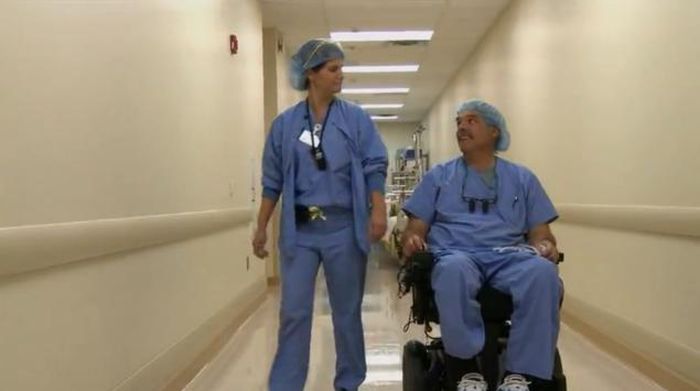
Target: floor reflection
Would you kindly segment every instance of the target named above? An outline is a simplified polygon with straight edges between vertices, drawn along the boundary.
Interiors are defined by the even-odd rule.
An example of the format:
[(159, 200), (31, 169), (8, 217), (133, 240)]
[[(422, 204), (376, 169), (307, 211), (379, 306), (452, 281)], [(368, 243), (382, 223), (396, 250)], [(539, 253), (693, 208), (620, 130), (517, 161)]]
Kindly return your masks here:
[[(414, 325), (404, 334), (403, 327), (409, 316), (410, 298), (398, 299), (396, 277), (398, 263), (379, 247), (375, 247), (368, 263), (366, 294), (364, 299), (363, 310), (368, 370), (366, 380), (360, 391), (401, 391), (401, 355), (403, 344), (410, 339), (424, 340), (423, 329)], [(242, 327), (215, 360), (205, 368), (185, 390), (193, 391), (265, 391), (267, 376), (275, 348), (278, 323), (278, 291), (272, 291), (267, 300)], [(562, 356), (570, 390), (623, 391), (659, 391), (663, 389), (646, 378), (598, 349), (584, 338), (563, 325), (559, 345)], [(332, 391), (335, 362), (335, 354), (329, 304), (323, 274), (319, 273), (316, 296), (312, 340), (310, 371), (305, 391)]]

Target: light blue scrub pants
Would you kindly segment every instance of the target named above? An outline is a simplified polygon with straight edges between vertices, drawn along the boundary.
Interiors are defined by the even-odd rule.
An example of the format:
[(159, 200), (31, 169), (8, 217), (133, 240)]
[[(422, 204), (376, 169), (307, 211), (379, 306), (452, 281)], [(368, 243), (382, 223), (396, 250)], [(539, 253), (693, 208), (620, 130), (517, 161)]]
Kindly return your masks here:
[(453, 356), (465, 359), (471, 358), (480, 353), (484, 345), (484, 326), (476, 296), (483, 284), (487, 283), (494, 288), (512, 296), (514, 308), (511, 320), (512, 324), (507, 347), (505, 369), (510, 372), (529, 375), (548, 380), (552, 378), (555, 351), (559, 330), (559, 307), (562, 294), (562, 287), (556, 267), (553, 263), (531, 253), (510, 251), (502, 253), (489, 250), (481, 252), (440, 251), (436, 253), (437, 260), (431, 278), (440, 319), (440, 327), (446, 352)]
[(277, 351), (269, 377), (269, 391), (302, 391), (307, 377), (309, 362), (315, 283), (319, 266), (323, 265), (332, 314), (336, 353), (336, 374), (334, 382), (335, 390), (356, 391), (366, 377), (366, 365), (361, 310), (365, 281), (367, 258), (356, 244), (351, 216), (329, 216), (328, 221), (314, 221), (306, 223), (298, 229), (296, 253), (293, 258), (286, 258), (281, 260), (281, 298), (280, 321)]

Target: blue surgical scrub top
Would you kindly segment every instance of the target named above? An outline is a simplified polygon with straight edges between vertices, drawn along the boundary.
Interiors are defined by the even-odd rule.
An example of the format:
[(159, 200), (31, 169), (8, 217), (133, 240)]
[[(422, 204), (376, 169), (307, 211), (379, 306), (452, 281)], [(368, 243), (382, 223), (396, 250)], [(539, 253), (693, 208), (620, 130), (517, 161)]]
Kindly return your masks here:
[[(295, 205), (301, 204), (323, 206), (347, 206), (349, 201), (357, 244), (364, 253), (368, 253), (370, 245), (368, 231), (370, 212), (370, 193), (375, 192), (384, 193), (384, 189), (388, 162), (386, 149), (373, 122), (367, 112), (357, 105), (342, 99), (336, 99), (328, 115), (327, 132), (322, 141), (328, 165), (326, 172), (316, 172), (315, 164), (308, 149), (300, 148), (299, 137), (308, 126), (306, 101), (302, 101), (286, 110), (275, 118), (265, 143), (262, 162), (262, 196), (275, 202), (281, 197), (282, 204), (281, 217), (280, 248), (284, 257), (292, 257), (296, 250), (296, 236)], [(297, 181), (297, 174), (304, 177)]]
[[(340, 207), (348, 210), (352, 209), (351, 162), (351, 156), (348, 144), (342, 133), (332, 122), (328, 121), (321, 137), (321, 144), (327, 166), (325, 170), (319, 170), (311, 152), (311, 146), (297, 139), (295, 143), (295, 166), (296, 172), (295, 197), (298, 204), (309, 206), (334, 207)], [(332, 115), (334, 104), (327, 115)], [(309, 130), (307, 125), (303, 131)]]
[[(498, 247), (519, 245), (525, 243), (525, 234), (536, 226), (554, 221), (558, 216), (552, 203), (535, 175), (528, 169), (500, 158), (495, 159), (495, 184), (491, 188), (478, 172), (467, 166), (463, 158), (459, 157), (446, 163), (436, 166), (427, 173), (404, 206), (404, 210), (409, 214), (427, 223), (430, 227), (427, 239), (428, 245), (434, 250), (451, 249), (471, 250), (476, 251)], [(486, 214), (482, 207), (483, 202), (475, 202), (475, 209), (470, 213), (469, 199), (487, 200), (489, 207)]]

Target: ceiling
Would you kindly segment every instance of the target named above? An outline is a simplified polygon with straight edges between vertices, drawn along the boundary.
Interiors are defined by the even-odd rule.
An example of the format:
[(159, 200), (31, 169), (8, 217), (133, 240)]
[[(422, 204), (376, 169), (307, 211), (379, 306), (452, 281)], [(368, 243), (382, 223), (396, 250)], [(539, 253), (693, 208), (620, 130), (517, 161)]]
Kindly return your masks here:
[(263, 22), (265, 28), (273, 27), (281, 32), (290, 55), (308, 38), (329, 37), (331, 31), (352, 31), (435, 30), (431, 41), (406, 45), (392, 42), (354, 43), (346, 42), (342, 44), (346, 54), (345, 65), (391, 65), (420, 64), (420, 71), (413, 73), (377, 74), (345, 74), (344, 87), (410, 87), (410, 93), (395, 95), (345, 95), (345, 99), (361, 103), (403, 103), (405, 107), (398, 109), (369, 110), (373, 114), (399, 114), (399, 122), (416, 122), (422, 120), (447, 83), (460, 68), (485, 33), (512, 0), (262, 0)]

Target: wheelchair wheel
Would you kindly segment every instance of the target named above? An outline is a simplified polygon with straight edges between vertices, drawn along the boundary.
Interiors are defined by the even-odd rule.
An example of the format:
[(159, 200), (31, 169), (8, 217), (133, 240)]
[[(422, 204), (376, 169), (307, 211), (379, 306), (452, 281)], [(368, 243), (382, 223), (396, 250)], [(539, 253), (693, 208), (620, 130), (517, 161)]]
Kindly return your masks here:
[(428, 391), (427, 376), (429, 361), (428, 353), (425, 345), (419, 341), (411, 340), (404, 345), (402, 363), (402, 377), (403, 391)]

